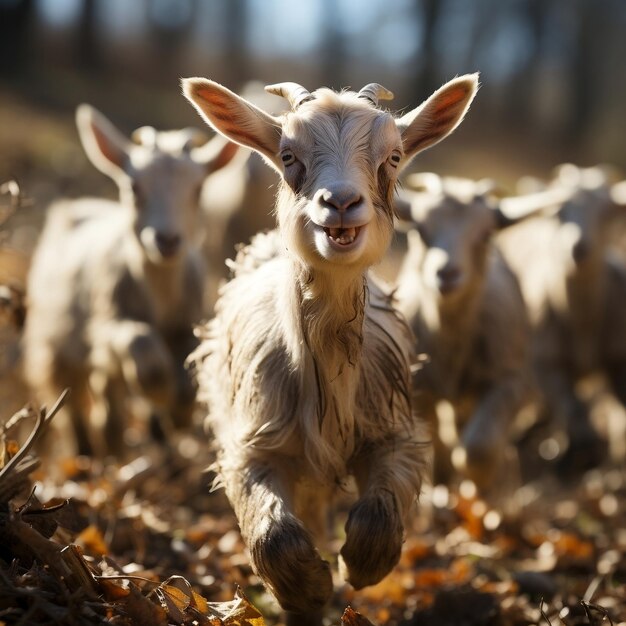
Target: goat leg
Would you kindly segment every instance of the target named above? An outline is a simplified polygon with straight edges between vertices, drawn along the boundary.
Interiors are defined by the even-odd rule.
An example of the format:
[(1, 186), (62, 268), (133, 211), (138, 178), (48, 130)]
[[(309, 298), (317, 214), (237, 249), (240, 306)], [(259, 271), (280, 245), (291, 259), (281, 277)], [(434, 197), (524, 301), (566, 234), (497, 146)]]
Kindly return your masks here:
[(346, 579), (357, 589), (378, 583), (397, 563), (400, 557), (404, 531), (403, 519), (420, 489), (423, 460), (415, 443), (394, 441), (361, 456), (355, 464), (355, 473), (361, 496), (350, 511), (346, 527), (346, 541), (341, 550), (340, 567)]
[[(236, 513), (244, 540), (250, 552), (253, 568), (266, 584), (286, 611), (304, 615), (320, 612), (332, 593), (332, 578), (328, 562), (322, 560), (314, 546), (309, 533), (298, 518), (292, 512), (288, 497), (290, 493), (290, 482), (280, 471), (265, 464), (248, 463), (243, 467), (235, 468), (221, 472), (229, 499)], [(285, 467), (289, 467), (289, 461), (284, 461)]]
[(463, 467), (459, 468), (482, 490), (489, 489), (497, 475), (497, 470), (503, 460), (511, 426), (529, 394), (527, 386), (523, 380), (514, 375), (501, 380), (484, 394), (478, 406), (471, 416), (461, 435), (461, 444), (463, 451)]

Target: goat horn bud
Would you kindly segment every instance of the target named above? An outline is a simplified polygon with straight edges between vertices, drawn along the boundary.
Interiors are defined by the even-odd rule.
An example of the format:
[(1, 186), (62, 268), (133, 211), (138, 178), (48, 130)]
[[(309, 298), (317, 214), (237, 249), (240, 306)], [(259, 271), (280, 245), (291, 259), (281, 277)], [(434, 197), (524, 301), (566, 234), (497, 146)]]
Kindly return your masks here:
[(265, 90), (269, 93), (283, 97), (287, 99), (294, 110), (304, 103), (314, 99), (314, 96), (306, 89), (297, 83), (289, 82), (282, 83), (265, 86)]
[(393, 93), (378, 83), (369, 83), (360, 90), (357, 96), (368, 100), (375, 106), (378, 106), (378, 100), (391, 100), (395, 97)]
[(157, 133), (156, 129), (150, 126), (143, 126), (138, 128), (131, 133), (131, 138), (134, 143), (148, 147), (154, 147), (156, 143), (156, 137)]

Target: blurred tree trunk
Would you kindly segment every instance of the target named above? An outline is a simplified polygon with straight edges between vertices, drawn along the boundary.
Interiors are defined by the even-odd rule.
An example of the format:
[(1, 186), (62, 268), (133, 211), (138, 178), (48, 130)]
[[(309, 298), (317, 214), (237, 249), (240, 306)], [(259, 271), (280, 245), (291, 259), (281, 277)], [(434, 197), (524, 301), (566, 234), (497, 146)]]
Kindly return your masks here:
[[(322, 0), (322, 19), (319, 49), (321, 78), (325, 86), (340, 89), (346, 86), (345, 82), (345, 66), (347, 51), (345, 43), (345, 36), (338, 26), (340, 22), (337, 0)], [(352, 88), (359, 90), (360, 86), (352, 85)]]
[(529, 36), (528, 45), (529, 51), (523, 67), (510, 79), (508, 103), (506, 110), (510, 122), (518, 126), (526, 127), (530, 130), (535, 127), (533, 116), (534, 93), (539, 87), (539, 77), (541, 70), (543, 55), (543, 46), (546, 22), (546, 13), (550, 10), (551, 0), (526, 0), (523, 4), (524, 9), (520, 16), (526, 23)]
[(250, 74), (250, 63), (248, 47), (248, 9), (246, 0), (227, 0), (224, 28), (224, 57), (228, 71), (228, 81), (236, 90), (240, 90), (245, 83), (252, 78)]
[(81, 12), (77, 24), (74, 53), (76, 64), (84, 70), (91, 72), (98, 72), (103, 69), (103, 65), (98, 34), (98, 20), (99, 16), (98, 9), (99, 0), (83, 0)]
[(411, 81), (412, 86), (408, 94), (408, 101), (413, 102), (419, 102), (441, 85), (438, 70), (438, 59), (436, 35), (436, 29), (446, 3), (441, 0), (414, 0), (414, 14), (415, 28), (419, 28), (419, 23), (422, 22), (422, 44), (418, 49), (413, 60), (409, 65), (416, 71)]
[(190, 39), (197, 12), (197, 0), (148, 0), (146, 7), (146, 14), (148, 29), (148, 35), (156, 56), (156, 63), (152, 64), (152, 68), (155, 72), (155, 77), (170, 81), (178, 66), (179, 57), (185, 42)]
[(0, 76), (14, 77), (22, 75), (30, 62), (32, 31), (35, 4), (34, 0), (20, 0), (16, 2), (0, 2)]
[(571, 112), (565, 133), (572, 147), (579, 147), (592, 121), (606, 81), (612, 81), (612, 71), (606, 65), (607, 38), (611, 30), (612, 12), (606, 10), (610, 3), (601, 3), (590, 0), (578, 0), (577, 5), (577, 36), (569, 68), (570, 91), (572, 95)]

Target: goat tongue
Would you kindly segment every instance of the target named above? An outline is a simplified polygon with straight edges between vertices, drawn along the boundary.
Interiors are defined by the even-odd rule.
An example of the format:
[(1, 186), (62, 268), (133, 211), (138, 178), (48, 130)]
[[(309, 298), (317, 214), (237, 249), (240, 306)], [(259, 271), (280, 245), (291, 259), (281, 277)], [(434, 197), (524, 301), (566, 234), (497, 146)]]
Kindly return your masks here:
[(352, 227), (353, 228), (331, 228), (327, 229), (329, 236), (338, 243), (345, 245), (349, 244), (353, 242), (356, 236), (356, 228)]

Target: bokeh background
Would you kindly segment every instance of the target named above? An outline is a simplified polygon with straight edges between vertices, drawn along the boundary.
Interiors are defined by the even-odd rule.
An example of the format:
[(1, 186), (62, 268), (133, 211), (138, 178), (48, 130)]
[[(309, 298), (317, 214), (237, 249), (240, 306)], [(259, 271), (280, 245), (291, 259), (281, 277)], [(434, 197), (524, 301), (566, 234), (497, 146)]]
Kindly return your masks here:
[(520, 174), (547, 175), (552, 165), (569, 160), (583, 165), (604, 162), (626, 167), (626, 135), (623, 122), (626, 97), (626, 2), (620, 0), (29, 0), (0, 0), (0, 181), (16, 176), (38, 208), (57, 196), (93, 193), (115, 196), (115, 187), (86, 163), (72, 122), (76, 104), (86, 101), (100, 109), (126, 132), (146, 123), (163, 129), (202, 123), (180, 95), (179, 77), (194, 75), (208, 76), (238, 91), (252, 78), (266, 83), (293, 80), (311, 89), (321, 86), (360, 88), (366, 82), (378, 81), (396, 93), (393, 109), (411, 108), (442, 83), (457, 74), (480, 71), (482, 88), (467, 120), (453, 138), (416, 161), (416, 167), (451, 174), (495, 177), (510, 186)]

